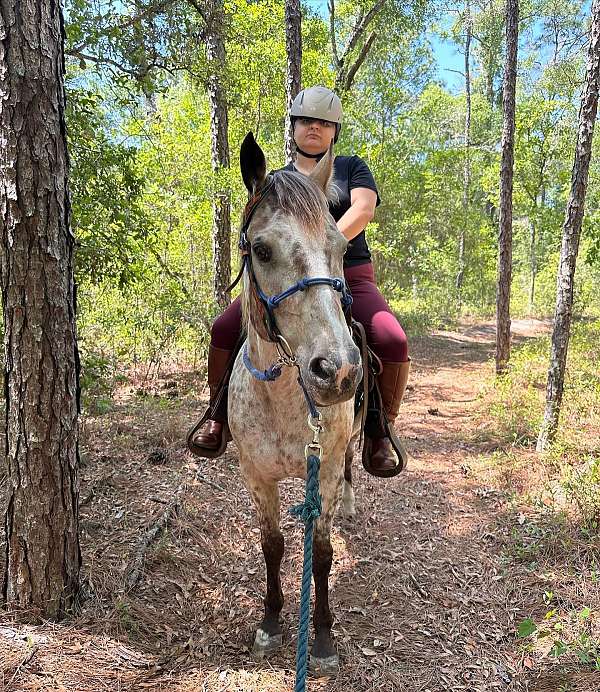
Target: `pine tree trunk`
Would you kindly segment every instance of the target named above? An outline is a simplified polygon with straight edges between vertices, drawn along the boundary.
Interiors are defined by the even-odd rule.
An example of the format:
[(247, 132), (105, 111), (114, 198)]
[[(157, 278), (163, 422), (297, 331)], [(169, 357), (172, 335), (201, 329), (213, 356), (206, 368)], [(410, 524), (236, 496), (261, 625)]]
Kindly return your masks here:
[(579, 115), (579, 124), (570, 191), (562, 232), (562, 245), (557, 280), (557, 294), (549, 369), (548, 374), (544, 417), (537, 443), (537, 450), (541, 452), (554, 440), (558, 426), (564, 388), (564, 380), (570, 333), (574, 292), (574, 278), (583, 218), (595, 122), (597, 113), (600, 77), (600, 0), (594, 0), (592, 7), (592, 22), (588, 55), (586, 79)]
[(536, 235), (536, 221), (530, 221), (530, 271), (531, 269), (529, 292), (529, 314), (533, 315), (535, 303), (535, 288), (537, 272), (537, 257), (536, 248), (537, 244)]
[(506, 59), (503, 84), (503, 123), (499, 213), (498, 264), (496, 306), (497, 319), (496, 340), (496, 372), (501, 375), (506, 369), (510, 356), (510, 296), (512, 272), (512, 203), (513, 181), (516, 83), (519, 9), (518, 0), (507, 0), (506, 13)]
[(286, 163), (291, 162), (294, 156), (295, 148), (291, 119), (289, 114), (293, 100), (300, 91), (301, 85), (302, 46), (301, 29), (301, 9), (299, 0), (285, 0), (285, 25), (287, 62), (286, 85), (286, 93), (287, 105), (285, 127), (285, 149)]
[(471, 125), (471, 90), (470, 67), (470, 50), (472, 35), (472, 24), (470, 4), (467, 0), (465, 26), (466, 33), (465, 40), (465, 97), (466, 105), (464, 134), (465, 148), (465, 157), (463, 171), (463, 195), (462, 199), (463, 221), (460, 228), (458, 254), (458, 271), (456, 279), (456, 287), (458, 296), (459, 308), (462, 303), (462, 289), (466, 264), (465, 249), (468, 227), (470, 180), (471, 175), (470, 162), (470, 149), (471, 141), (470, 137)]
[(8, 500), (5, 516), (6, 554), (3, 595), (8, 607), (28, 608), (47, 618), (58, 618), (74, 605), (78, 589), (81, 560), (78, 535), (78, 356), (76, 339), (73, 264), (74, 240), (70, 230), (70, 206), (67, 180), (68, 166), (64, 113), (63, 23), (60, 4), (47, 0), (1, 1), (0, 8), (0, 122), (2, 145), (0, 156), (0, 194), (2, 237), (1, 273), (5, 336), (6, 455)]
[(231, 225), (231, 209), (229, 183), (226, 175), (230, 166), (228, 135), (228, 108), (222, 79), (225, 73), (226, 63), (225, 45), (223, 40), (224, 14), (222, 0), (215, 0), (212, 10), (210, 23), (207, 28), (206, 47), (209, 73), (208, 82), (208, 96), (210, 107), (211, 137), (211, 163), (215, 181), (215, 189), (213, 203), (213, 225), (212, 236), (213, 258), (213, 292), (215, 300), (221, 308), (226, 308), (230, 301), (230, 297), (227, 291), (231, 278), (231, 251), (230, 247)]

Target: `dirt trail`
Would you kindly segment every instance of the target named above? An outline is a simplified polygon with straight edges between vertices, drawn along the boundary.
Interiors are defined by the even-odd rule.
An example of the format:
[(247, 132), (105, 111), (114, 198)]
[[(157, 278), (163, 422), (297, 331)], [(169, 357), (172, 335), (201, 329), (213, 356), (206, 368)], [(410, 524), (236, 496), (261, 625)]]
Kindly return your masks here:
[[(234, 449), (223, 459), (199, 466), (183, 448), (182, 434), (200, 406), (199, 400), (182, 397), (170, 401), (164, 397), (153, 401), (125, 401), (114, 410), (86, 421), (82, 491), (82, 545), (90, 595), (80, 616), (65, 625), (27, 627), (0, 613), (0, 687), (9, 690), (229, 690), (275, 692), (292, 689), (301, 555), (301, 531), (292, 518), (285, 516), (286, 556), (283, 566), (285, 601), (284, 649), (267, 662), (252, 662), (247, 649), (262, 609), (263, 569), (258, 534), (248, 498), (237, 473)], [(337, 679), (312, 681), (309, 690), (422, 692), (560, 689), (536, 686), (537, 674), (515, 640), (515, 626), (535, 604), (544, 585), (506, 558), (506, 504), (502, 494), (472, 477), (469, 463), (492, 448), (477, 432), (481, 422), (479, 394), (486, 379), (492, 376), (493, 325), (477, 324), (412, 340), (414, 370), (400, 425), (412, 456), (409, 470), (396, 479), (379, 481), (356, 468), (357, 517), (352, 521), (338, 520), (335, 530), (332, 605), (342, 668)], [(182, 508), (146, 557), (142, 581), (128, 592), (122, 576), (142, 532), (159, 517), (179, 487)], [(512, 325), (517, 341), (536, 335), (546, 328), (542, 323), (516, 322)], [(301, 484), (289, 482), (282, 491), (282, 507), (289, 507), (300, 498)], [(587, 677), (580, 690), (595, 690)], [(162, 450), (149, 461), (149, 451)]]

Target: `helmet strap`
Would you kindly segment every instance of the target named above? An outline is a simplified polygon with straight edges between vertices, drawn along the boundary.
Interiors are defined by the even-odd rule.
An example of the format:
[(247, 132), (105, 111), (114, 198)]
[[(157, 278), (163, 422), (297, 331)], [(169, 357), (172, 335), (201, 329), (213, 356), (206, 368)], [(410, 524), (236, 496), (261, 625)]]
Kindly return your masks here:
[(296, 144), (296, 148), (299, 153), (306, 158), (315, 159), (319, 162), (323, 156), (327, 153), (327, 151), (321, 152), (323, 153), (311, 154), (304, 151)]

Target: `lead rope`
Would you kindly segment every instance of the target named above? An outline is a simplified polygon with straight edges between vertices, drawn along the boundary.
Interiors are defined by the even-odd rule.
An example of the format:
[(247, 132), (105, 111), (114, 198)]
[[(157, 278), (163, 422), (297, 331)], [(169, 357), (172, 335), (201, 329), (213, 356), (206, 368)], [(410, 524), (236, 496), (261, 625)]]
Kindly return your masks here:
[[(316, 415), (308, 414), (308, 424), (313, 432), (313, 441), (305, 446), (305, 456), (307, 464), (307, 471), (304, 503), (290, 509), (291, 514), (298, 517), (304, 524), (304, 549), (297, 648), (296, 659), (296, 676), (294, 692), (305, 692), (308, 667), (308, 646), (310, 622), (310, 610), (314, 521), (320, 516), (322, 508), (319, 487), (319, 475), (322, 452), (322, 448), (319, 442), (319, 436), (323, 430), (321, 413), (314, 408), (314, 403), (311, 408), (316, 411)], [(299, 382), (303, 384), (300, 377)]]

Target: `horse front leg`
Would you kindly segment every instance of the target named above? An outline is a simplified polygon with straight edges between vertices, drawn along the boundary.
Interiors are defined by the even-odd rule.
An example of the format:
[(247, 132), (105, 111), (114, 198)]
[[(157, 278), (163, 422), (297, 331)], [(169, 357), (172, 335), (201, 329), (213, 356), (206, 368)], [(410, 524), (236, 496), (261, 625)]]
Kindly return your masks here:
[(329, 576), (332, 564), (333, 552), (330, 535), (333, 517), (341, 498), (343, 477), (331, 482), (322, 479), (321, 485), (322, 501), (322, 513), (315, 525), (313, 540), (313, 575), (315, 586), (315, 607), (313, 621), (315, 636), (310, 658), (309, 665), (311, 672), (316, 675), (335, 675), (339, 669), (339, 658), (331, 634), (333, 619), (329, 605)]
[(284, 539), (279, 527), (280, 511), (280, 501), (278, 487), (276, 483), (265, 484), (253, 483), (250, 489), (257, 510), (261, 535), (261, 544), (265, 561), (266, 571), (266, 595), (264, 601), (264, 617), (257, 630), (252, 654), (260, 658), (267, 656), (282, 645), (282, 630), (280, 620), (280, 615), (284, 602), (284, 597), (281, 585), (280, 572), (280, 567), (284, 551)]

